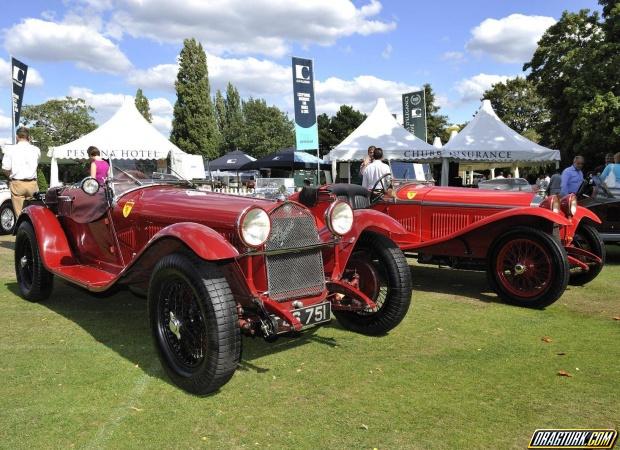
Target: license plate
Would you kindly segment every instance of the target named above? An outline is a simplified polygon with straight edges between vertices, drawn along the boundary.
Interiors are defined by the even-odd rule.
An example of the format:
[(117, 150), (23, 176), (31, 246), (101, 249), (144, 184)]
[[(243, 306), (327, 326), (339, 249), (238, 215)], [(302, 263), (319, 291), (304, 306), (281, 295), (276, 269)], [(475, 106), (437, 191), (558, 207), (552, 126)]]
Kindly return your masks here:
[[(302, 323), (302, 328), (306, 328), (321, 323), (331, 321), (331, 303), (328, 302), (323, 303), (303, 308), (296, 309), (291, 311), (292, 315), (298, 319)], [(278, 325), (278, 329), (282, 330), (283, 328), (288, 329), (288, 325), (284, 320), (277, 316), (273, 315)]]

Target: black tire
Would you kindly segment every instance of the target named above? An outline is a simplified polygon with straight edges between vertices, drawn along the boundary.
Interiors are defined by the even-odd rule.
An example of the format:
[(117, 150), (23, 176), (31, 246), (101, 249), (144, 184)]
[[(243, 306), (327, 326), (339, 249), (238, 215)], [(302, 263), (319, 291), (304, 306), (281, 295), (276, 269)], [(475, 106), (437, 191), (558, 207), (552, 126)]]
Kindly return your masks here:
[(598, 276), (604, 266), (606, 258), (606, 250), (605, 245), (596, 229), (592, 226), (582, 222), (579, 226), (575, 234), (573, 241), (573, 246), (586, 250), (601, 258), (601, 264), (593, 266), (586, 272), (581, 270), (570, 273), (569, 284), (579, 286), (588, 283)]
[[(534, 228), (523, 226), (519, 226), (505, 233), (497, 238), (490, 248), (488, 259), (487, 279), (491, 288), (496, 292), (501, 299), (508, 303), (525, 307), (542, 308), (555, 302), (563, 293), (567, 287), (569, 275), (569, 266), (566, 252), (558, 240), (549, 234)], [(518, 251), (518, 245), (524, 245), (528, 248), (530, 253), (526, 255), (525, 250), (520, 252), (523, 256), (508, 264), (509, 251), (513, 248)], [(498, 264), (503, 264), (503, 268), (499, 268)]]
[(189, 254), (174, 253), (165, 257), (155, 266), (151, 276), (148, 293), (149, 317), (155, 344), (163, 367), (174, 383), (186, 391), (198, 395), (205, 395), (215, 391), (231, 379), (240, 361), (241, 341), (236, 304), (227, 281), (216, 266)]
[(12, 233), (14, 229), (16, 221), (16, 217), (12, 207), (12, 203), (9, 201), (5, 201), (0, 207), (0, 235), (4, 235)]
[(20, 292), (22, 297), (27, 300), (33, 302), (43, 301), (50, 296), (53, 286), (53, 274), (46, 269), (43, 264), (39, 254), (39, 250), (35, 233), (31, 223), (27, 221), (23, 221), (18, 228), (16, 235), (14, 257), (16, 277)]
[(381, 276), (382, 286), (374, 295), (360, 287), (378, 306), (376, 311), (368, 312), (334, 311), (335, 316), (344, 328), (366, 335), (383, 335), (398, 325), (403, 319), (407, 313), (411, 302), (412, 290), (411, 272), (404, 254), (396, 244), (388, 238), (382, 235), (373, 233), (365, 233), (360, 239), (348, 263), (349, 268), (356, 258), (371, 263), (371, 267)]

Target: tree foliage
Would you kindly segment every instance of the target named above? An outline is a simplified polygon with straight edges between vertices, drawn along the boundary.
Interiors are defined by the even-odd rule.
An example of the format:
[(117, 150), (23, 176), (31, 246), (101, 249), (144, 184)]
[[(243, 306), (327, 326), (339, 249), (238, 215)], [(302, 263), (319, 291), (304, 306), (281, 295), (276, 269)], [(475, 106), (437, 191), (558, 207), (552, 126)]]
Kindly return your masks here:
[(423, 86), (425, 94), (427, 135), (427, 142), (432, 144), (433, 141), (436, 136), (440, 137), (443, 143), (446, 143), (449, 137), (449, 133), (447, 132), (448, 122), (448, 117), (439, 113), (440, 108), (436, 103), (435, 95), (430, 84), (427, 83)]
[(21, 123), (30, 128), (30, 134), (33, 141), (45, 152), (51, 147), (68, 143), (94, 130), (97, 126), (92, 116), (94, 109), (86, 104), (84, 100), (79, 98), (66, 97), (65, 99), (53, 99), (38, 105), (25, 105), (21, 114)]
[(255, 99), (251, 98), (243, 102), (242, 109), (244, 121), (244, 125), (240, 140), (241, 148), (249, 154), (257, 158), (283, 148), (289, 147), (295, 144), (294, 128), (293, 123), (284, 113), (274, 106), (268, 106), (264, 99)]
[(152, 115), (150, 111), (150, 107), (148, 99), (143, 93), (142, 89), (138, 87), (135, 97), (135, 105), (138, 110), (146, 120), (150, 123), (152, 122)]
[(223, 154), (237, 149), (241, 149), (243, 140), (244, 126), (244, 118), (240, 96), (238, 90), (229, 82), (226, 89), (226, 97), (224, 97), (218, 89), (216, 96), (216, 109), (219, 127), (222, 138), (220, 152)]
[(539, 95), (534, 84), (525, 78), (519, 77), (495, 84), (483, 94), (483, 98), (490, 100), (493, 107), (499, 118), (511, 128), (529, 139), (536, 141), (540, 140), (540, 132), (548, 125), (549, 117), (549, 112), (546, 107), (544, 99)]
[(319, 138), (319, 146), (321, 154), (325, 154), (341, 142), (365, 120), (367, 116), (359, 111), (348, 105), (341, 105), (339, 109), (334, 116), (329, 117), (324, 113), (318, 116), (317, 119)]
[(569, 162), (576, 153), (586, 155), (586, 162), (595, 165), (601, 162), (605, 153), (616, 152), (620, 144), (620, 85), (618, 74), (620, 67), (620, 5), (617, 1), (599, 0), (603, 8), (602, 20), (597, 12), (582, 10), (576, 13), (564, 12), (560, 20), (545, 32), (531, 60), (524, 65), (524, 70), (531, 70), (527, 79), (535, 83), (539, 95), (544, 98), (550, 113), (549, 126), (542, 130), (543, 142), (561, 150), (564, 162)]
[(177, 97), (174, 107), (171, 137), (171, 141), (185, 151), (192, 154), (202, 154), (209, 159), (219, 156), (220, 136), (214, 106), (211, 99), (206, 56), (202, 45), (194, 39), (185, 39), (179, 58), (179, 69), (175, 85)]

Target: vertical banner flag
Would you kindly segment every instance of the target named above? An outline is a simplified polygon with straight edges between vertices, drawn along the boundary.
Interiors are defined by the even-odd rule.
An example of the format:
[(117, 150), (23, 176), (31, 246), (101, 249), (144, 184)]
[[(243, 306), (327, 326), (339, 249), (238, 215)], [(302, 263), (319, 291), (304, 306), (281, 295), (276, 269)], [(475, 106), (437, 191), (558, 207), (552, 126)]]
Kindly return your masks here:
[(424, 90), (403, 94), (402, 96), (403, 112), (403, 124), (406, 129), (417, 137), (427, 142), (426, 118), (425, 97), (425, 92)]
[(293, 86), (295, 117), (295, 123), (296, 145), (297, 150), (310, 150), (319, 148), (317, 120), (315, 108), (314, 89), (313, 60), (292, 57)]
[(15, 127), (19, 125), (19, 121), (25, 87), (28, 66), (14, 58), (12, 58), (12, 100), (13, 122), (13, 126)]

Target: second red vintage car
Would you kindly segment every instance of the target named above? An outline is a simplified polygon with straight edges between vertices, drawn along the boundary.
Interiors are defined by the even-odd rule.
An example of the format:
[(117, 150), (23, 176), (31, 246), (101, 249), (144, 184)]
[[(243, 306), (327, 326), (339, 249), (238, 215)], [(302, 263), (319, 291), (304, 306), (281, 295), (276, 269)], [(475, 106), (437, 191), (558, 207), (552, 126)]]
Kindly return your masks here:
[(407, 232), (396, 220), (372, 210), (353, 211), (347, 202), (335, 201), (318, 216), (296, 201), (269, 201), (201, 191), (187, 182), (161, 174), (147, 175), (137, 169), (114, 167), (113, 177), (101, 188), (96, 180), (88, 177), (78, 186), (49, 189), (40, 203), (27, 206), (16, 224), (15, 267), (20, 294), (29, 301), (43, 301), (51, 294), (54, 276), (96, 293), (122, 286), (147, 293), (149, 317), (156, 348), (169, 377), (184, 390), (203, 395), (218, 389), (232, 377), (241, 358), (241, 334), (257, 335), (271, 341), (279, 335), (330, 321), (332, 312), (346, 329), (370, 335), (382, 335), (398, 325), (408, 311), (411, 297), (410, 271), (403, 253), (391, 238)]
[(578, 206), (575, 194), (561, 199), (556, 196), (543, 197), (533, 192), (480, 191), (475, 189), (438, 187), (413, 183), (407, 183), (392, 189), (392, 181), (388, 176), (381, 180), (369, 191), (357, 185), (339, 184), (323, 186), (317, 190), (309, 189), (292, 197), (301, 199), (317, 213), (328, 206), (331, 195), (350, 204), (355, 209), (373, 209), (389, 215), (407, 230), (407, 235), (398, 234), (393, 237), (402, 250), (422, 263), (462, 269), (486, 271), (489, 284), (505, 302), (523, 306), (544, 307), (556, 301), (566, 289), (569, 279), (576, 284), (586, 283), (598, 275), (605, 261), (605, 249), (593, 225), (601, 222), (594, 213)]

